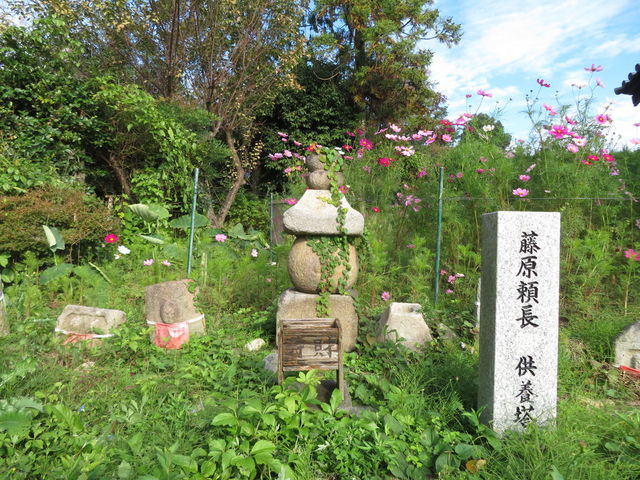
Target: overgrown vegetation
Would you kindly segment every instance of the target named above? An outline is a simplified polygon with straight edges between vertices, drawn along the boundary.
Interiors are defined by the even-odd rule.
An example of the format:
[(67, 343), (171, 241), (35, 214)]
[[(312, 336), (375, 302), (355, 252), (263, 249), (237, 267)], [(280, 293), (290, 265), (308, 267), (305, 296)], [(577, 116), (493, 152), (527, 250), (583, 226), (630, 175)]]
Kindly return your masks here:
[[(303, 5), (292, 1), (256, 2), (246, 0), (205, 8), (208, 2), (94, 2), (87, 11), (83, 2), (26, 1), (41, 19), (29, 27), (2, 27), (0, 37), (0, 270), (11, 334), (0, 338), (0, 478), (12, 479), (341, 479), (636, 479), (640, 449), (640, 381), (613, 368), (613, 340), (622, 328), (637, 319), (640, 258), (638, 195), (639, 151), (610, 152), (602, 137), (608, 121), (595, 118), (588, 97), (560, 109), (564, 118), (535, 111), (539, 99), (529, 99), (534, 141), (511, 144), (502, 124), (488, 114), (445, 119), (424, 77), (410, 77), (403, 60), (412, 60), (415, 35), (433, 29), (448, 43), (459, 38), (455, 23), (415, 11), (431, 2), (400, 2), (417, 25), (414, 36), (396, 44), (399, 4), (378, 5), (362, 0), (353, 13), (341, 2), (315, 2), (313, 49), (303, 58), (295, 15)], [(477, 420), (478, 330), (474, 307), (480, 271), (481, 214), (497, 210), (561, 211), (562, 215), (559, 399), (557, 428), (528, 427), (525, 432), (500, 438)], [(317, 371), (300, 373), (279, 386), (261, 363), (267, 352), (249, 353), (242, 346), (259, 336), (274, 348), (277, 297), (290, 286), (286, 263), (291, 240), (272, 246), (269, 195), (293, 205), (304, 190), (305, 154), (320, 150), (344, 169), (345, 186), (332, 170), (332, 202), (343, 196), (366, 217), (367, 232), (356, 295), (360, 326), (357, 349), (345, 355), (346, 377), (354, 410), (345, 411)], [(206, 316), (207, 332), (175, 351), (159, 349), (150, 342), (144, 311), (145, 286), (186, 277), (192, 170), (197, 166), (203, 173), (195, 223), (192, 278), (198, 288), (197, 305)], [(67, 303), (124, 310), (128, 321), (103, 341), (63, 345), (64, 336), (53, 333), (56, 318)], [(375, 341), (378, 317), (390, 301), (420, 303), (435, 339), (414, 353), (395, 343)], [(440, 271), (435, 270), (438, 176), (444, 167), (444, 233)], [(277, 31), (257, 45), (260, 8), (268, 8)], [(241, 78), (257, 65), (241, 63), (264, 50), (259, 78), (246, 86)], [(384, 96), (403, 79), (418, 86), (405, 96)], [(245, 45), (248, 57), (225, 56)], [(441, 297), (434, 301), (434, 278), (439, 278)], [(398, 74), (386, 83), (376, 81), (391, 70)], [(225, 97), (226, 87), (248, 89)], [(192, 39), (197, 47), (190, 57), (185, 47)], [(204, 66), (196, 55), (217, 59)], [(377, 29), (373, 18), (384, 18), (384, 28)], [(334, 244), (323, 255), (332, 260)], [(230, 68), (217, 70), (226, 57)]]

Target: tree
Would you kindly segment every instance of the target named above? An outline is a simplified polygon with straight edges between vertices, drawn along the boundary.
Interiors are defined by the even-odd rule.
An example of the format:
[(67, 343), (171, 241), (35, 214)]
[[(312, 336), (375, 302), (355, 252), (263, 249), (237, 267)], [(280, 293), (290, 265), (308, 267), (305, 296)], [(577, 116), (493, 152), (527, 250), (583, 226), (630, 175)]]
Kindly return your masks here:
[(511, 141), (511, 135), (505, 132), (503, 124), (500, 121), (489, 115), (484, 113), (478, 113), (466, 124), (460, 140), (461, 142), (482, 141), (488, 142), (504, 149), (508, 147)]
[(333, 59), (338, 68), (347, 70), (353, 100), (364, 111), (371, 122), (382, 123), (414, 115), (425, 115), (443, 99), (429, 85), (427, 69), (432, 57), (432, 52), (420, 47), (421, 42), (435, 39), (450, 46), (458, 42), (461, 36), (460, 27), (450, 18), (441, 18), (437, 9), (428, 8), (433, 4), (433, 0), (317, 0), (310, 16), (310, 23), (317, 35), (312, 41), (318, 52)]
[(88, 51), (107, 68), (114, 68), (124, 79), (133, 79), (151, 93), (186, 102), (194, 101), (212, 113), (211, 134), (223, 138), (229, 149), (231, 162), (226, 191), (219, 195), (219, 208), (209, 208), (208, 216), (214, 225), (222, 226), (238, 191), (245, 182), (245, 173), (254, 155), (251, 146), (254, 137), (255, 117), (269, 110), (278, 91), (294, 85), (295, 81), (292, 71), (302, 54), (304, 39), (299, 31), (303, 10), (298, 0), (240, 0), (218, 1), (196, 0), (149, 0), (136, 2), (99, 0), (89, 3), (83, 0), (13, 0), (14, 5), (27, 5), (37, 14), (52, 12), (65, 15)]

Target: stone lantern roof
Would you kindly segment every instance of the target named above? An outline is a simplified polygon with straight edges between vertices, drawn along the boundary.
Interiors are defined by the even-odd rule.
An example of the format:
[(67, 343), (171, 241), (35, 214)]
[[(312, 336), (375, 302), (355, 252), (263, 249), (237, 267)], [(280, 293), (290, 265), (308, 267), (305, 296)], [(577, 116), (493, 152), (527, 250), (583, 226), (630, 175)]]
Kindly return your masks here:
[(614, 89), (614, 92), (619, 95), (620, 94), (626, 94), (632, 96), (632, 101), (634, 106), (638, 106), (640, 102), (640, 64), (635, 64), (635, 72), (628, 74), (628, 81), (623, 81), (620, 87)]

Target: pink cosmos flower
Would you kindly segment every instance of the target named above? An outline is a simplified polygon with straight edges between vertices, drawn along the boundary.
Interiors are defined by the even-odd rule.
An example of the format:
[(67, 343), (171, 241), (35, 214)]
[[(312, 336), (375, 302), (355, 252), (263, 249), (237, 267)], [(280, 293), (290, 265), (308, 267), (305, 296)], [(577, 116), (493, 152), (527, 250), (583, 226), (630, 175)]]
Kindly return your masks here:
[(437, 135), (435, 134), (431, 135), (433, 136), (428, 137), (424, 144), (424, 145), (428, 145), (436, 141), (437, 139)]
[(573, 143), (569, 143), (566, 147), (567, 150), (572, 153), (577, 153), (579, 150), (579, 146)]
[(528, 175), (520, 175), (518, 179), (524, 182), (527, 182), (532, 178)]
[(226, 241), (228, 237), (224, 234), (220, 233), (215, 235), (215, 240), (218, 242), (224, 242)]
[(297, 141), (293, 141), (294, 145), (298, 147), (299, 147), (303, 144), (302, 143)]
[(371, 166), (367, 165), (364, 165), (362, 168), (363, 171), (367, 173), (371, 173)]
[(379, 207), (375, 206), (370, 209), (375, 213), (380, 213), (380, 211), (381, 211)]
[(116, 243), (119, 241), (119, 237), (117, 235), (113, 234), (107, 234), (104, 238), (104, 242), (107, 243)]
[(146, 266), (150, 266), (154, 263), (154, 259), (150, 258), (152, 259), (147, 259), (143, 261), (143, 265)]
[(521, 188), (517, 188), (512, 191), (512, 194), (519, 197), (525, 197), (529, 194), (529, 190)]
[(361, 136), (365, 135), (364, 134), (364, 131), (362, 129), (358, 128), (357, 127), (356, 132), (357, 134)]
[(451, 294), (455, 292), (451, 289), (448, 289), (444, 292), (447, 294)]
[(345, 185), (340, 185), (338, 188), (339, 191), (344, 195), (346, 195), (348, 193), (349, 189), (349, 187)]
[(585, 67), (584, 70), (590, 72), (598, 72), (603, 70), (603, 67), (600, 65), (596, 66), (595, 64), (592, 64), (591, 67)]
[(389, 129), (387, 128), (382, 128), (380, 129), (374, 133), (374, 135), (378, 135), (387, 131)]
[(479, 159), (480, 162), (485, 163), (489, 160), (485, 157), (481, 156)]
[(600, 158), (596, 155), (589, 155), (587, 159), (593, 162), (596, 162), (600, 160)]
[(417, 173), (417, 177), (420, 178), (427, 175), (427, 173), (426, 169), (422, 169)]
[(476, 171), (476, 173), (481, 174), (483, 174), (485, 171), (485, 169), (481, 168), (477, 168)]
[(625, 258), (637, 261), (640, 261), (640, 252), (638, 252), (633, 249), (628, 249), (624, 251)]
[(447, 143), (452, 141), (452, 139), (451, 135), (445, 134), (444, 133), (441, 137), (442, 140)]
[(471, 98), (472, 96), (472, 94), (467, 94), (466, 93), (465, 98)]
[(596, 115), (595, 119), (598, 124), (603, 124), (607, 123), (608, 119), (608, 117), (604, 114), (599, 114), (597, 115)]
[(530, 172), (535, 168), (537, 164), (535, 163), (531, 164), (525, 171), (525, 173), (529, 173)]
[(383, 291), (380, 296), (381, 299), (386, 302), (387, 301), (389, 301), (391, 297), (391, 294), (387, 291)]
[(372, 150), (374, 146), (374, 145), (371, 141), (366, 138), (361, 138), (359, 142), (359, 145), (365, 149), (368, 150)]
[(640, 143), (640, 138), (632, 138), (631, 140), (630, 138), (630, 143), (634, 144), (635, 145), (639, 145)]
[(477, 94), (477, 95), (485, 97), (492, 97), (492, 94), (482, 89), (480, 89), (476, 92)]
[(414, 244), (408, 244), (404, 247), (411, 249), (415, 249), (416, 247), (416, 245)]
[(537, 79), (537, 82), (540, 86), (548, 88), (550, 87), (550, 85), (549, 83), (545, 83), (543, 79)]
[(259, 253), (257, 249), (255, 248), (253, 248), (250, 253), (251, 257), (256, 258), (258, 257)]
[(166, 266), (168, 267), (172, 265), (170, 261), (166, 260), (161, 261), (162, 265)]
[(610, 154), (606, 153), (602, 155), (604, 160), (608, 163), (612, 163), (615, 162), (615, 158)]
[(596, 78), (595, 81), (597, 86), (602, 87), (600, 88), (605, 88), (605, 86), (600, 79), (601, 78)]
[(277, 132), (277, 135), (283, 138), (289, 137), (288, 136), (288, 134), (286, 133), (281, 132)]
[(584, 147), (587, 143), (587, 139), (582, 137), (577, 136), (579, 137), (574, 137), (573, 143), (580, 147)]
[(355, 133), (348, 131), (346, 133), (348, 136), (355, 137)]
[(464, 175), (463, 172), (457, 172), (456, 174), (456, 178), (460, 179), (463, 178)]
[(572, 119), (568, 116), (565, 116), (564, 118), (567, 123), (571, 125), (576, 125), (577, 122)]
[(440, 271), (440, 275), (446, 275), (448, 273), (445, 269), (441, 269)]
[(557, 113), (552, 106), (547, 104), (543, 104), (544, 109), (547, 110), (547, 111), (550, 116), (554, 116), (558, 114)]
[(378, 159), (378, 164), (381, 166), (385, 167), (389, 167), (391, 162), (391, 159), (387, 157), (381, 157), (379, 158)]
[(385, 133), (385, 138), (389, 139), (390, 140), (397, 141), (398, 139), (398, 135), (394, 134), (387, 133), (386, 135)]
[(402, 130), (401, 128), (394, 124), (390, 124), (389, 127), (393, 132), (398, 133)]
[[(289, 205), (295, 205), (297, 203), (297, 199), (295, 198), (288, 198), (283, 201)], [(216, 238), (217, 240), (217, 236), (216, 234)], [(222, 241), (224, 241), (223, 239)]]
[(565, 137), (565, 136), (569, 134), (569, 130), (563, 125), (553, 125), (549, 131), (550, 135), (557, 139), (561, 139)]

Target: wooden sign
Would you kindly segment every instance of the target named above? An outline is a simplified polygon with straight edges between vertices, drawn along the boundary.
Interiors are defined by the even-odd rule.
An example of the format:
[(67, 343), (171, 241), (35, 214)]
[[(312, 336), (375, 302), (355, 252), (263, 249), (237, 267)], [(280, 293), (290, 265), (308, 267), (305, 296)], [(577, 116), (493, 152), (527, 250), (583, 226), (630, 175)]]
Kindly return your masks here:
[(309, 319), (289, 319), (282, 320), (279, 334), (278, 379), (279, 384), (284, 380), (284, 372), (290, 371), (327, 370), (337, 370), (337, 383), (343, 398), (346, 398), (346, 393), (343, 375), (342, 356), (342, 334), (339, 320), (332, 318), (311, 318)]

